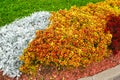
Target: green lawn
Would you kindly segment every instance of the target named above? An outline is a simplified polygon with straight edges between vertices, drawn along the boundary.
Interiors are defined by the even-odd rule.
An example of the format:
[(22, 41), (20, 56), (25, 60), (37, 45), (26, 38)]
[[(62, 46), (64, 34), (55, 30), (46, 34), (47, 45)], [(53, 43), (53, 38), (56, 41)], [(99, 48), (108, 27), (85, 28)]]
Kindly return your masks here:
[(24, 16), (27, 16), (34, 12), (39, 11), (44, 11), (42, 10), (47, 11), (57, 11), (57, 10), (66, 8), (69, 9), (72, 5), (81, 6), (85, 5), (90, 2), (97, 3), (95, 2), (104, 1), (102, 0), (0, 0), (0, 26), (2, 26), (9, 23), (13, 21), (17, 18), (20, 18)]

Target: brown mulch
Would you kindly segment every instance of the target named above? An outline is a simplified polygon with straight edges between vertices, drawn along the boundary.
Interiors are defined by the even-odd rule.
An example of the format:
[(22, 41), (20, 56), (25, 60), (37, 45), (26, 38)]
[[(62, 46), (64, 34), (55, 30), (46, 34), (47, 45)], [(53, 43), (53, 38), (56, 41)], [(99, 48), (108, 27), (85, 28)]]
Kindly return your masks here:
[[(63, 70), (58, 72), (56, 69), (49, 70), (45, 70), (42, 74), (41, 76), (41, 72), (39, 70), (37, 76), (35, 77), (31, 77), (24, 74), (20, 76), (22, 77), (19, 78), (19, 80), (43, 80), (41, 79), (40, 79), (42, 75), (44, 77), (44, 80), (50, 80), (51, 77), (51, 80), (76, 80), (83, 77), (90, 76), (91, 76), (105, 70), (113, 67), (119, 64), (120, 64), (120, 51), (119, 53), (115, 55), (110, 57), (111, 58), (107, 58), (100, 62), (99, 63), (95, 63), (90, 65), (85, 69), (84, 70), (80, 70), (80, 68), (73, 69), (69, 70)], [(11, 78), (5, 75), (5, 76), (2, 75), (2, 71), (0, 71), (0, 80), (16, 80), (15, 78)]]

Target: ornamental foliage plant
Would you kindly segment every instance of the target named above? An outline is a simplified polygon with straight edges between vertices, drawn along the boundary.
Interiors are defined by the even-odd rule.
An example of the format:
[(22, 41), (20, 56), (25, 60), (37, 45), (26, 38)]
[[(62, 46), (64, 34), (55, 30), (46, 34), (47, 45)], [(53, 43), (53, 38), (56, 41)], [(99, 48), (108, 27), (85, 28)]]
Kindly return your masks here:
[(35, 30), (41, 29), (45, 29), (49, 23), (49, 20), (48, 20), (50, 16), (50, 13), (49, 12), (41, 11), (40, 12), (36, 12), (27, 17), (21, 18), (23, 19), (18, 19), (13, 22), (10, 24), (3, 26), (5, 27), (0, 28), (0, 71), (2, 72), (0, 76), (0, 80), (12, 80), (10, 79), (2, 78), (2, 74), (5, 75), (10, 76), (8, 77), (15, 78), (16, 76), (16, 80), (19, 76), (20, 78), (21, 72), (19, 71), (19, 67), (20, 67), (22, 63), (19, 59), (19, 56), (22, 55), (23, 49), (26, 48), (30, 40), (34, 38), (35, 36), (35, 34), (33, 34), (37, 31)]
[(109, 15), (108, 18), (107, 25), (106, 23), (107, 26), (105, 30), (105, 32), (109, 32), (113, 35), (112, 39), (112, 43), (111, 43), (110, 47), (115, 55), (116, 54), (117, 54), (119, 50), (120, 52), (120, 15), (118, 16), (113, 15)]
[(107, 18), (107, 16), (112, 14), (117, 15), (119, 14), (119, 8), (118, 9), (114, 7), (120, 7), (117, 4), (118, 0), (115, 0), (115, 2), (111, 1), (110, 3), (108, 0), (106, 1), (95, 4), (93, 4), (91, 3), (86, 6), (81, 7), (79, 8), (75, 6), (72, 7), (68, 10), (60, 10), (56, 12), (52, 12), (51, 14), (52, 14), (50, 18), (51, 23), (50, 24), (46, 30), (40, 30), (36, 31), (36, 37), (31, 41), (26, 49), (25, 48), (22, 56), (20, 56), (20, 60), (23, 61), (23, 65), (20, 67), (20, 71), (24, 72), (25, 73), (30, 73), (30, 74), (37, 71), (40, 65), (52, 67), (54, 66), (58, 68), (64, 67), (68, 68), (73, 67), (85, 67), (89, 64), (103, 60), (105, 58), (110, 56), (112, 52), (111, 49), (107, 48), (110, 46), (112, 37), (112, 34), (108, 32), (109, 33), (105, 33)]

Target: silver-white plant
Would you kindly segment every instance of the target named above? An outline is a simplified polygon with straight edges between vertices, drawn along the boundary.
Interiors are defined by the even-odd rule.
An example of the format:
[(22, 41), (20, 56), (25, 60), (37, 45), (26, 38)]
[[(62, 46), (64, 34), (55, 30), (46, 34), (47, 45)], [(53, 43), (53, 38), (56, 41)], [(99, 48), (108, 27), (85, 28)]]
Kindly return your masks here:
[(5, 74), (9, 76), (14, 78), (15, 77), (20, 77), (21, 73), (22, 74), (19, 70), (19, 68), (22, 63), (19, 59), (19, 57), (22, 53), (24, 49), (25, 48), (26, 48), (30, 40), (34, 38), (35, 36), (35, 34), (36, 30), (45, 29), (48, 25), (51, 22), (49, 21), (50, 13), (48, 12), (43, 11), (41, 12), (36, 12), (27, 17), (25, 17), (21, 19), (16, 20), (10, 24), (8, 25), (6, 25), (0, 28), (0, 68), (3, 72), (3, 75), (5, 75)]

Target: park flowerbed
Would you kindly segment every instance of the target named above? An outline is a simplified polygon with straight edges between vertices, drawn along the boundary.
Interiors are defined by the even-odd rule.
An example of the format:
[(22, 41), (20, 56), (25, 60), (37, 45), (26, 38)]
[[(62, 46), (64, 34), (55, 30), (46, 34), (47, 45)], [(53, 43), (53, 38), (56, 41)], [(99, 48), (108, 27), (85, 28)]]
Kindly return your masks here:
[(23, 54), (20, 55), (19, 58), (21, 62), (19, 69), (23, 74), (20, 78), (24, 77), (27, 79), (31, 79), (56, 80), (74, 80), (78, 79), (82, 77), (89, 76), (97, 73), (101, 71), (114, 66), (120, 63), (120, 58), (119, 60), (120, 55), (119, 51), (120, 51), (120, 8), (120, 1), (118, 0), (105, 0), (107, 1), (96, 3), (97, 4), (90, 3), (86, 6), (79, 7), (73, 6), (68, 10), (64, 9), (65, 10), (60, 10), (56, 12), (51, 12), (50, 21), (50, 23), (46, 29), (42, 30), (36, 30), (36, 35), (28, 44), (27, 48), (24, 48)]

